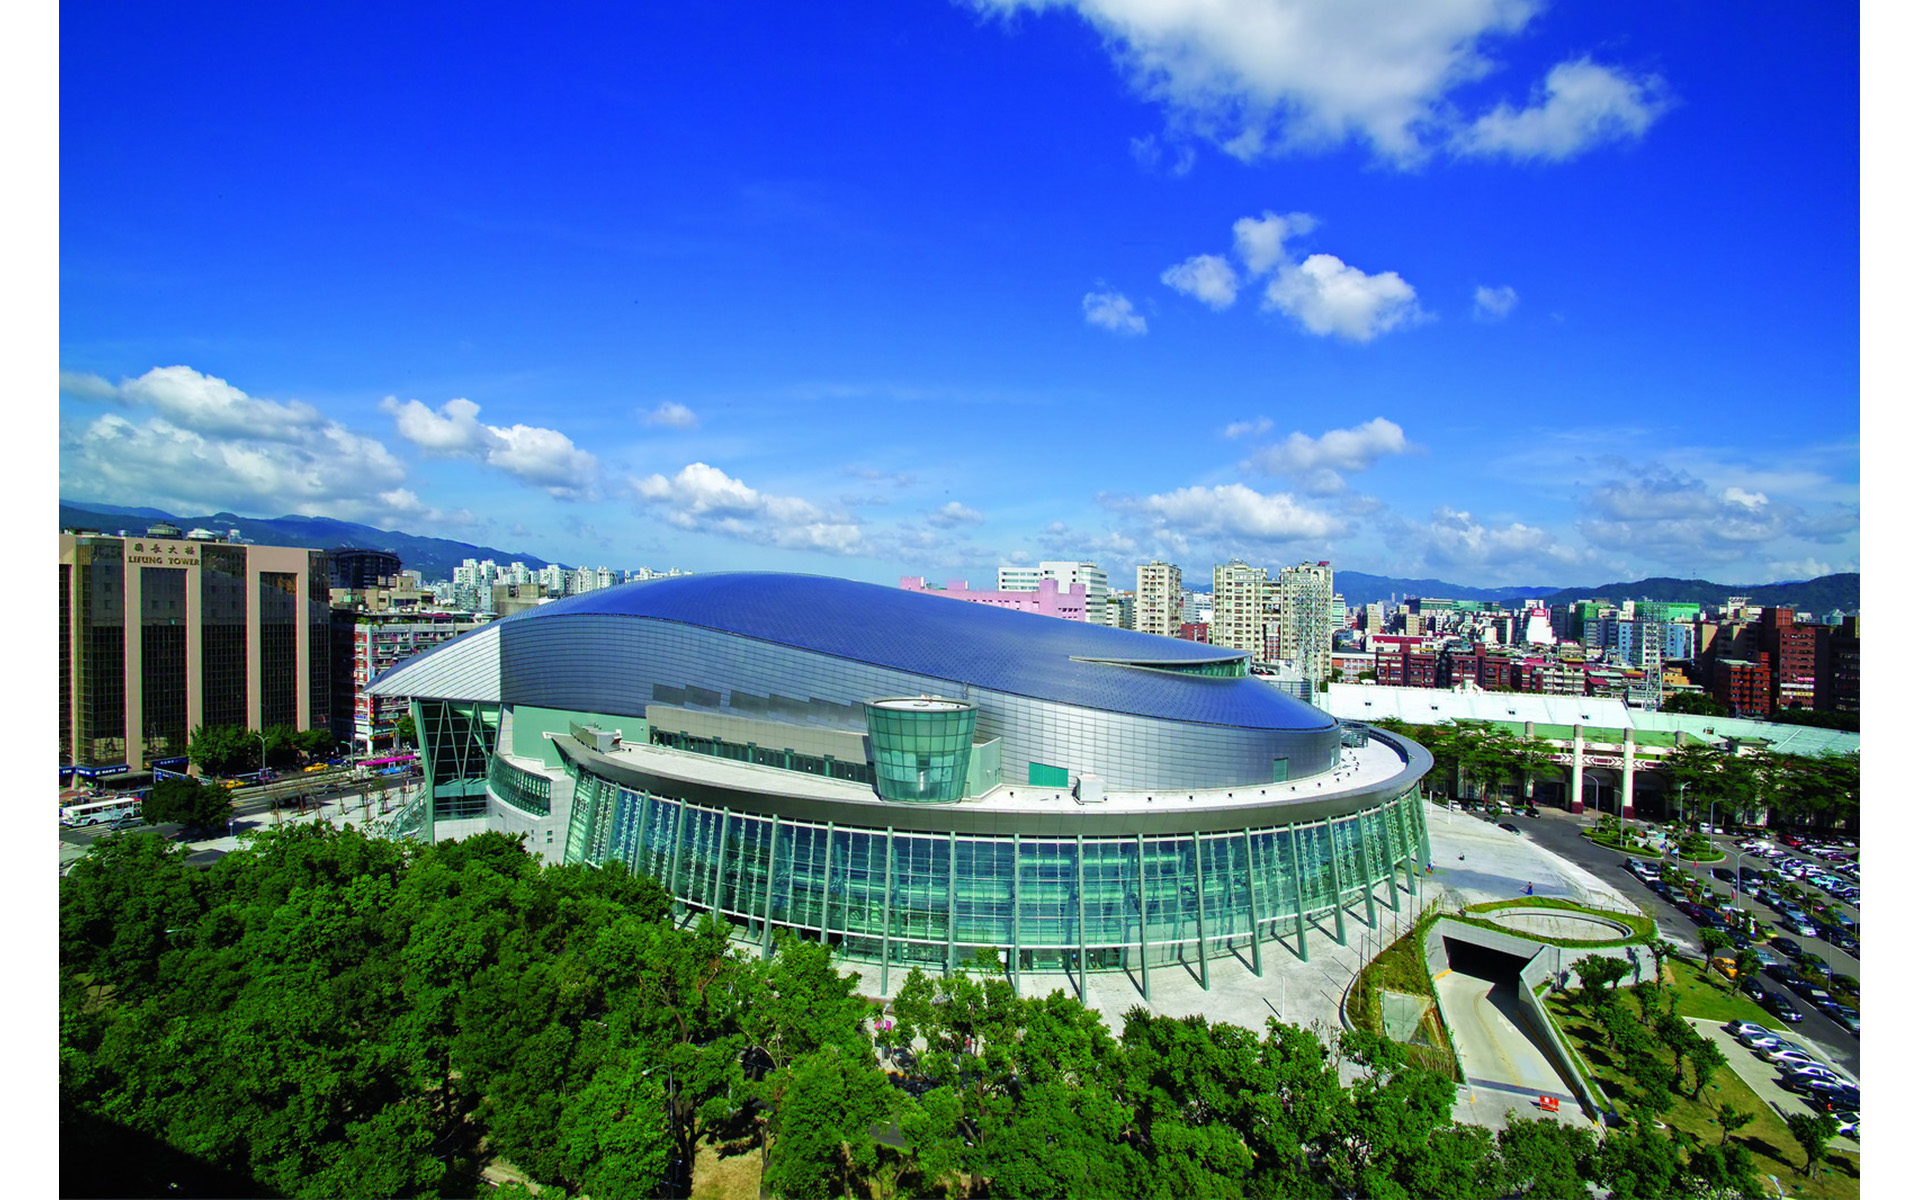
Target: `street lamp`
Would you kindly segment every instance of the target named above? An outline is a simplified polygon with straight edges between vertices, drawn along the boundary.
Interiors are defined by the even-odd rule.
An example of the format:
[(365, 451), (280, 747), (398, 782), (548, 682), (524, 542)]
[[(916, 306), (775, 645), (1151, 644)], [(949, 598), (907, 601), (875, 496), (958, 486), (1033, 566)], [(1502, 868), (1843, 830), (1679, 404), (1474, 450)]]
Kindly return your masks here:
[(254, 735), (260, 740), (260, 756), (259, 771), (262, 783), (264, 781), (266, 768), (264, 763), (267, 750), (267, 740), (263, 731), (254, 731)]

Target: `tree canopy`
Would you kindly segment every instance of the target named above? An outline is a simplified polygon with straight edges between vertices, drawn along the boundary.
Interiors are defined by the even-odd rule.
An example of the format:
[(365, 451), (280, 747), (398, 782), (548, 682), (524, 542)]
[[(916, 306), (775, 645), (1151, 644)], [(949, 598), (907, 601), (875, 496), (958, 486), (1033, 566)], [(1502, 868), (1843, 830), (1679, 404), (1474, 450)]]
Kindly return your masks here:
[[(887, 1043), (912, 1050), (903, 1074), (885, 1067), (873, 1033), (875, 1010), (818, 942), (782, 936), (770, 958), (741, 951), (716, 921), (674, 922), (661, 887), (618, 866), (544, 866), (500, 833), (430, 845), (386, 841), (319, 824), (263, 831), (209, 869), (190, 867), (182, 850), (149, 833), (108, 840), (62, 879), (60, 898), (60, 1086), (64, 1189), (74, 1194), (475, 1195), (486, 1156), (501, 1155), (532, 1180), (515, 1194), (600, 1197), (688, 1193), (696, 1151), (717, 1140), (760, 1150), (763, 1185), (776, 1195), (1357, 1197), (1579, 1195), (1589, 1182), (1639, 1196), (1691, 1169), (1664, 1140), (1601, 1150), (1584, 1131), (1517, 1120), (1499, 1136), (1450, 1121), (1456, 1089), (1380, 1036), (1348, 1032), (1331, 1045), (1312, 1031), (1270, 1020), (1262, 1031), (1133, 1009), (1116, 1030), (1068, 995), (1019, 996), (991, 955), (948, 977), (910, 972), (891, 1004)], [(1672, 1074), (1624, 1005), (1609, 1002), (1634, 1030), (1665, 1091)], [(1700, 1167), (1722, 1178), (1739, 1164), (1717, 1156)]]

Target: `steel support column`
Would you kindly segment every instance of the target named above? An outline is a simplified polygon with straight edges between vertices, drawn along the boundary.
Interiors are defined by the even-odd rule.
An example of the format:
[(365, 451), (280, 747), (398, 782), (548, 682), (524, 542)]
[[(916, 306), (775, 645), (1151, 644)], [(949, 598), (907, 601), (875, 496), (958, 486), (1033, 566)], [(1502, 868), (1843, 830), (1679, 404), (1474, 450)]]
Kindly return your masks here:
[(1247, 900), (1251, 935), (1250, 939), (1254, 974), (1258, 977), (1264, 976), (1261, 940), (1261, 917), (1256, 879), (1257, 873), (1254, 846), (1249, 828), (1243, 831), (1246, 858), (1247, 880)]

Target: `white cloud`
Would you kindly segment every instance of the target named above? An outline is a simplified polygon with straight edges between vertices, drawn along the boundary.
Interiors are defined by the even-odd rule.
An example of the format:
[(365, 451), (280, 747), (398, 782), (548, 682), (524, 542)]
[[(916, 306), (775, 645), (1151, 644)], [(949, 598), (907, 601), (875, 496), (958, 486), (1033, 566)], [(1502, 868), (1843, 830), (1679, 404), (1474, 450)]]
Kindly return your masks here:
[(1251, 273), (1258, 275), (1271, 271), (1285, 256), (1285, 242), (1290, 238), (1306, 234), (1318, 227), (1319, 221), (1309, 213), (1297, 212), (1281, 215), (1268, 210), (1260, 218), (1244, 217), (1236, 220), (1232, 227), (1236, 251)]
[(645, 425), (683, 430), (691, 430), (699, 425), (698, 417), (685, 405), (668, 400), (643, 416)]
[(1550, 532), (1515, 521), (1503, 526), (1490, 526), (1477, 521), (1470, 512), (1443, 507), (1434, 511), (1431, 522), (1417, 533), (1425, 564), (1433, 570), (1469, 568), (1510, 573), (1519, 567), (1539, 570), (1570, 565), (1580, 560), (1579, 554), (1559, 544)]
[(1273, 426), (1272, 420), (1263, 416), (1250, 421), (1242, 421), (1230, 423), (1223, 432), (1225, 437), (1231, 439), (1247, 436), (1259, 436), (1271, 430)]
[(1349, 473), (1365, 470), (1382, 457), (1408, 454), (1417, 449), (1398, 424), (1381, 416), (1352, 428), (1331, 430), (1317, 438), (1295, 431), (1279, 444), (1259, 448), (1250, 459), (1247, 466), (1271, 474), (1311, 477), (1324, 472)]
[[(157, 367), (134, 379), (122, 381), (115, 390), (123, 405), (149, 408), (176, 427), (215, 437), (237, 436), (284, 441), (300, 441), (327, 423), (313, 406), (297, 401), (281, 403), (253, 397), (226, 382), (185, 366)], [(93, 395), (105, 381), (94, 377)]]
[(801, 498), (772, 495), (761, 492), (707, 464), (693, 462), (671, 477), (658, 474), (628, 480), (631, 493), (645, 504), (661, 511), (666, 522), (684, 530), (715, 534), (757, 544), (846, 555), (860, 553), (867, 549), (860, 525), (849, 518), (838, 517)]
[(983, 514), (957, 501), (950, 501), (928, 516), (929, 523), (939, 528), (950, 529), (967, 525), (976, 525), (985, 521)]
[(166, 506), (171, 508), (319, 514), (360, 521), (387, 512), (377, 495), (400, 487), (407, 471), (383, 444), (323, 418), (309, 405), (262, 400), (189, 367), (157, 368), (115, 386), (96, 376), (69, 374), (60, 383), (65, 394), (114, 402), (133, 413), (110, 412), (62, 432), (59, 465), (61, 494), (111, 503)]
[(378, 489), (394, 487), (404, 479), (405, 468), (378, 442), (329, 423), (298, 440), (208, 436), (154, 415), (140, 422), (109, 412), (63, 440), (60, 457), (60, 493), (111, 503), (257, 511), (265, 509), (359, 520), (379, 510), (368, 500)]
[(391, 395), (382, 401), (379, 409), (394, 418), (400, 436), (429, 453), (446, 456), (472, 458), (503, 471), (558, 498), (593, 498), (600, 465), (594, 456), (577, 448), (567, 436), (553, 429), (518, 424), (503, 427), (485, 424), (478, 419), (479, 405), (462, 398), (449, 399), (437, 412), (417, 400), (401, 401)]
[(1192, 145), (1181, 138), (1164, 141), (1152, 134), (1129, 139), (1129, 149), (1137, 164), (1144, 170), (1163, 173), (1168, 176), (1177, 178), (1186, 176), (1195, 165), (1196, 155)]
[(1491, 287), (1477, 286), (1474, 293), (1474, 320), (1486, 322), (1496, 322), (1508, 316), (1518, 303), (1518, 293), (1510, 286)]
[(1009, 14), (1024, 9), (1064, 8), (1076, 12), (1098, 31), (1135, 92), (1165, 107), (1169, 141), (1199, 137), (1244, 160), (1359, 141), (1385, 162), (1411, 167), (1448, 140), (1464, 141), (1471, 152), (1539, 154), (1538, 145), (1553, 146), (1561, 158), (1597, 140), (1644, 127), (1659, 111), (1647, 94), (1655, 84), (1614, 75), (1626, 95), (1615, 95), (1581, 71), (1607, 72), (1583, 60), (1554, 68), (1539, 106), (1519, 115), (1500, 109), (1465, 131), (1452, 97), (1457, 89), (1491, 75), (1495, 65), (1483, 49), (1488, 43), (1520, 34), (1545, 5), (1543, 0), (1085, 0), (971, 0), (976, 9)]
[[(1295, 212), (1282, 215), (1267, 209), (1260, 217), (1243, 217), (1232, 224), (1235, 248), (1253, 279), (1272, 272), (1264, 292), (1263, 308), (1292, 316), (1304, 330), (1319, 336), (1337, 336), (1361, 343), (1381, 334), (1426, 318), (1413, 287), (1392, 270), (1370, 275), (1329, 254), (1317, 253), (1296, 262), (1288, 251), (1287, 240), (1318, 228), (1319, 221), (1309, 213)], [(1163, 281), (1181, 291), (1198, 296), (1217, 310), (1230, 306), (1237, 292), (1238, 278), (1222, 256), (1199, 254), (1162, 274)]]
[(1203, 254), (1191, 257), (1183, 263), (1167, 269), (1161, 276), (1162, 282), (1180, 292), (1195, 298), (1217, 311), (1232, 305), (1236, 299), (1239, 281), (1236, 273), (1226, 259), (1217, 255)]
[(379, 404), (381, 410), (394, 418), (398, 431), (403, 438), (430, 453), (483, 456), (495, 444), (490, 430), (477, 420), (478, 405), (466, 399), (457, 398), (446, 401), (438, 414), (417, 400), (401, 401), (389, 395)]
[(1523, 159), (1565, 160), (1603, 142), (1637, 140), (1671, 104), (1662, 81), (1654, 75), (1637, 79), (1583, 58), (1554, 66), (1528, 108), (1517, 110), (1504, 103), (1484, 115), (1456, 136), (1456, 149), (1467, 155), (1500, 155)]
[(1117, 291), (1088, 292), (1083, 298), (1083, 312), (1088, 323), (1121, 334), (1131, 336), (1147, 333), (1146, 320), (1136, 313), (1130, 301)]
[(1207, 487), (1195, 486), (1146, 497), (1138, 502), (1139, 508), (1186, 536), (1225, 537), (1265, 542), (1323, 538), (1346, 532), (1344, 523), (1333, 515), (1302, 505), (1287, 493), (1262, 494), (1240, 483)]
[(62, 370), (58, 377), (60, 393), (79, 399), (97, 402), (119, 401), (119, 391), (111, 382), (96, 374)]
[(1419, 319), (1423, 315), (1417, 304), (1415, 290), (1393, 271), (1370, 275), (1329, 254), (1313, 254), (1297, 267), (1283, 267), (1270, 283), (1264, 300), (1267, 306), (1290, 315), (1308, 331), (1321, 336), (1332, 335), (1359, 342), (1368, 342), (1379, 335)]
[(1613, 480), (1594, 488), (1586, 498), (1590, 514), (1576, 521), (1575, 528), (1595, 546), (1640, 555), (1692, 571), (1700, 562), (1727, 563), (1750, 559), (1760, 545), (1797, 537), (1829, 542), (1824, 523), (1805, 522), (1796, 508), (1772, 503), (1765, 494), (1729, 485), (1716, 490), (1690, 475), (1653, 462), (1632, 478)]

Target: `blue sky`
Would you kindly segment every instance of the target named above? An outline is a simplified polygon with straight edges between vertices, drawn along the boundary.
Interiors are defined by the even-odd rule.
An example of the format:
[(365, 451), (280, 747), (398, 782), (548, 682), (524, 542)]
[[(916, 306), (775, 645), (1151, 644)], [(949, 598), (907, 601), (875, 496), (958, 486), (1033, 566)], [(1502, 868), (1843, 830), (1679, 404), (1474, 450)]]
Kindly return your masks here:
[(169, 10), (81, 1), (61, 7), (59, 492), (65, 499), (256, 515), (319, 513), (590, 565), (804, 570), (888, 582), (903, 574), (990, 581), (995, 564), (1090, 557), (1126, 584), (1138, 562), (1168, 557), (1197, 578), (1228, 556), (1480, 585), (1592, 583), (1667, 574), (1745, 584), (1858, 569), (1860, 553), (1860, 23), (1851, 5), (1570, 5), (1518, 0), (934, 2), (664, 6), (335, 5), (321, 15), (207, 3)]

